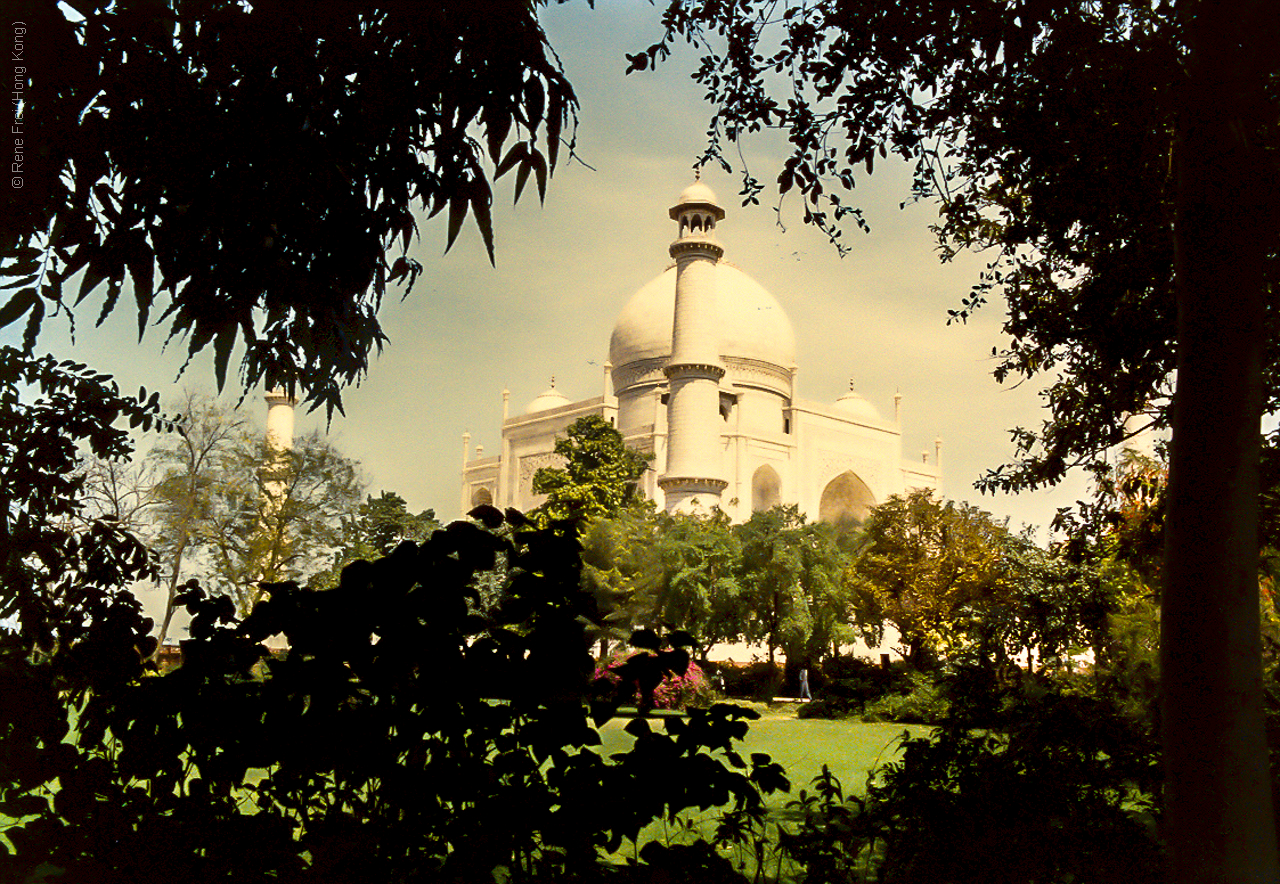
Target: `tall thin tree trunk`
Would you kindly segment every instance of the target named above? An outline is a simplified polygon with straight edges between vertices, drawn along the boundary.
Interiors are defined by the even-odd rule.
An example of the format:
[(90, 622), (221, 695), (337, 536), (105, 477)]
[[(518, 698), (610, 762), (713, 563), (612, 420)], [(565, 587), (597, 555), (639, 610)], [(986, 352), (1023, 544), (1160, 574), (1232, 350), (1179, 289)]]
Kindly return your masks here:
[(184, 536), (174, 553), (171, 568), (164, 616), (158, 636), (153, 658), (159, 655), (167, 635), (175, 609), (174, 600), (177, 593), (177, 587), (181, 565), (188, 539)]
[(1258, 514), (1264, 262), (1276, 239), (1271, 206), (1277, 192), (1260, 149), (1250, 141), (1250, 111), (1260, 106), (1262, 80), (1249, 44), (1274, 39), (1259, 27), (1263, 0), (1246, 3), (1214, 1), (1185, 3), (1181, 9), (1191, 50), (1177, 140), (1176, 282), (1178, 305), (1178, 372), (1173, 424), (1162, 619), (1162, 711), (1165, 773), (1165, 835), (1169, 853), (1169, 880), (1175, 884), (1280, 881), (1262, 708), (1258, 575)]

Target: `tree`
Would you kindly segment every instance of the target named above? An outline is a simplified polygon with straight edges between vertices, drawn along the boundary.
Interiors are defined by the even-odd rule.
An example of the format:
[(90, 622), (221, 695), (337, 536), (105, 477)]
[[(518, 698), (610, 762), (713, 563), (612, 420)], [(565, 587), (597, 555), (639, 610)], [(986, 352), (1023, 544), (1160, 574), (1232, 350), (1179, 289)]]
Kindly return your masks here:
[[(112, 618), (142, 621), (137, 605), (119, 591), (135, 581), (155, 577), (157, 567), (143, 544), (110, 513), (95, 515), (86, 507), (80, 445), (95, 459), (120, 464), (133, 452), (130, 434), (115, 425), (120, 419), (142, 429), (166, 425), (158, 414), (158, 395), (125, 398), (111, 380), (80, 364), (43, 357), (35, 360), (13, 347), (0, 347), (0, 520), (0, 619), (16, 621), (15, 646), (7, 647), (0, 658), (7, 660), (53, 655)], [(153, 646), (140, 642), (136, 648), (149, 655)]]
[(423, 542), (442, 526), (431, 509), (415, 514), (410, 512), (404, 499), (395, 493), (383, 490), (376, 499), (370, 494), (356, 512), (341, 518), (341, 536), (339, 549), (334, 553), (332, 567), (312, 580), (312, 585), (321, 588), (331, 588), (338, 585), (341, 572), (346, 565), (357, 560), (369, 561), (389, 555), (404, 541)]
[(696, 639), (702, 660), (716, 643), (739, 640), (743, 632), (745, 612), (741, 601), (740, 564), (742, 547), (726, 516), (720, 512), (707, 516), (657, 512), (652, 504), (626, 507), (612, 518), (590, 520), (583, 532), (584, 575), (611, 623), (604, 638), (626, 641), (632, 629), (640, 627), (666, 634), (679, 629)]
[(164, 615), (157, 640), (161, 646), (168, 635), (182, 578), (189, 560), (200, 553), (208, 541), (206, 530), (215, 508), (216, 495), (236, 467), (236, 451), (255, 446), (257, 434), (249, 420), (241, 413), (228, 410), (206, 395), (187, 390), (175, 407), (177, 427), (175, 432), (161, 437), (148, 453), (141, 468), (158, 472), (158, 479), (148, 490), (153, 503), (150, 530), (146, 532), (151, 546), (160, 557), (167, 592)]
[(935, 665), (942, 655), (967, 645), (969, 612), (989, 601), (1009, 596), (1011, 576), (1004, 554), (1007, 529), (988, 514), (967, 504), (940, 501), (928, 490), (916, 490), (904, 496), (895, 495), (871, 510), (865, 523), (865, 545), (856, 562), (856, 576), (874, 598), (885, 619), (895, 627), (904, 646), (904, 656), (916, 669)]
[(753, 513), (752, 518), (735, 529), (742, 545), (740, 582), (746, 619), (742, 636), (749, 642), (764, 642), (772, 665), (776, 648), (784, 651), (788, 666), (794, 669), (806, 663), (819, 661), (839, 645), (850, 642), (859, 634), (875, 638), (880, 626), (844, 575), (850, 564), (849, 552), (839, 544), (835, 527), (822, 523), (808, 523), (794, 504)]
[(298, 439), (284, 455), (271, 450), (263, 439), (232, 450), (230, 467), (213, 490), (209, 512), (201, 528), (201, 543), (211, 571), (208, 580), (213, 591), (233, 597), (238, 611), (245, 615), (266, 593), (265, 585), (285, 581), (303, 581), (329, 563), (342, 542), (342, 520), (356, 510), (364, 488), (356, 463), (339, 453), (318, 431)]
[(709, 515), (663, 513), (659, 515), (653, 553), (662, 567), (651, 610), (639, 622), (648, 627), (684, 631), (697, 638), (699, 657), (704, 661), (714, 644), (739, 640), (744, 633), (745, 615), (741, 570), (742, 544), (724, 512), (717, 510)]
[(533, 476), (533, 492), (547, 495), (547, 499), (538, 509), (553, 518), (612, 516), (639, 497), (637, 482), (648, 468), (649, 457), (627, 447), (617, 429), (598, 415), (588, 415), (577, 420), (565, 429), (565, 436), (557, 438), (554, 451), (565, 460), (564, 468), (540, 468)]
[(1007, 666), (1020, 654), (1026, 653), (1028, 668), (1034, 671), (1038, 660), (1042, 668), (1050, 661), (1093, 648), (1095, 667), (1107, 652), (1108, 617), (1118, 609), (1114, 583), (1095, 561), (1070, 559), (1061, 548), (1046, 550), (1037, 546), (1029, 535), (1005, 531), (995, 536), (1004, 575), (1000, 591), (978, 597), (963, 610), (969, 621), (964, 631), (985, 665)]
[(657, 551), (659, 515), (650, 501), (624, 508), (612, 517), (591, 519), (584, 523), (581, 530), (583, 583), (595, 602), (597, 617), (592, 639), (600, 642), (600, 657), (608, 657), (612, 643), (627, 644), (633, 630), (655, 606), (662, 579), (662, 566)]
[[(1280, 877), (1263, 734), (1257, 585), (1259, 418), (1280, 405), (1275, 298), (1280, 211), (1275, 204), (1280, 103), (1276, 8), (1266, 1), (968, 3), (941, 8), (928, 0), (888, 4), (862, 0), (783, 6), (764, 0), (727, 4), (671, 0), (664, 17), (666, 37), (630, 60), (640, 70), (668, 54), (671, 40), (681, 35), (708, 50), (696, 75), (716, 107), (707, 159), (720, 157), (719, 143), (771, 125), (787, 131), (793, 150), (778, 177), (780, 191), (801, 193), (807, 217), (838, 241), (841, 220), (865, 221), (836, 189), (852, 190), (856, 168), (892, 151), (916, 165), (914, 196), (940, 201), (943, 257), (963, 248), (994, 249), (997, 257), (956, 314), (961, 319), (995, 292), (1006, 299), (1010, 343), (1000, 356), (996, 378), (1057, 373), (1046, 398), (1051, 414), (1038, 432), (1017, 429), (1015, 464), (987, 475), (984, 487), (1031, 488), (1057, 481), (1071, 465), (1096, 461), (1123, 436), (1122, 415), (1136, 411), (1173, 430), (1162, 628), (1167, 831), (1173, 880), (1272, 880)], [(743, 194), (753, 202), (761, 187), (747, 172)]]
[(157, 503), (152, 492), (156, 483), (153, 466), (144, 464), (136, 468), (132, 462), (89, 456), (84, 459), (81, 465), (82, 478), (81, 497), (84, 507), (77, 518), (88, 521), (99, 518), (109, 518), (136, 535), (143, 530), (150, 512)]
[(9, 12), (29, 33), (19, 78), (23, 137), (30, 148), (20, 187), (5, 188), (0, 273), (11, 293), (0, 310), (0, 327), (26, 316), (25, 350), (32, 351), (46, 313), (65, 311), (105, 285), (100, 317), (112, 313), (127, 282), (132, 284), (140, 336), (156, 313), (170, 338), (185, 338), (191, 356), (210, 346), (220, 387), (237, 341), (244, 347), (240, 375), (246, 389), (283, 387), (317, 406), (341, 408), (340, 389), (366, 372), (369, 352), (385, 342), (376, 314), (389, 284), (413, 280), (422, 269), (405, 254), (418, 227), (411, 210), (447, 215), (446, 249), (470, 214), (493, 258), (490, 180), (514, 171), (517, 200), (532, 176), (541, 197), (558, 159), (565, 126), (575, 119), (576, 99), (538, 22), (536, 3), (409, 2), (336, 4), (317, 11), (298, 4), (129, 0), (109, 4), (20, 0)]
[(141, 463), (129, 466), (134, 485), (150, 480), (141, 490), (149, 505), (133, 527), (158, 555), (167, 592), (166, 609), (158, 637), (163, 641), (171, 624), (177, 595), (194, 575), (205, 574), (213, 588), (235, 598), (240, 610), (248, 611), (259, 594), (256, 583), (304, 578), (320, 570), (340, 543), (343, 520), (356, 512), (362, 488), (357, 466), (316, 432), (300, 439), (287, 453), (270, 450), (263, 433), (248, 417), (204, 394), (188, 391), (174, 406), (173, 431), (159, 435)]

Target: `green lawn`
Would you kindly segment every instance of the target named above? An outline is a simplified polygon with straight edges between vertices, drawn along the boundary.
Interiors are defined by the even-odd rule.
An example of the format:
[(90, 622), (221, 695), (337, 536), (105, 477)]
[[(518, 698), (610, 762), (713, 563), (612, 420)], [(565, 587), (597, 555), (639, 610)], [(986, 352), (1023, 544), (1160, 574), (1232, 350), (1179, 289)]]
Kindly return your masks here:
[[(776, 712), (764, 710), (760, 704), (745, 704), (763, 713), (761, 719), (750, 723), (750, 732), (738, 751), (745, 757), (754, 752), (766, 753), (785, 768), (792, 784), (792, 797), (802, 787), (806, 787), (826, 763), (840, 781), (846, 792), (864, 793), (867, 774), (872, 768), (896, 757), (900, 750), (898, 740), (905, 731), (916, 737), (931, 730), (927, 726), (886, 723), (867, 723), (855, 720), (797, 719), (793, 708), (785, 707)], [(633, 738), (624, 732), (627, 719), (614, 719), (601, 727), (603, 755), (627, 751)], [(650, 725), (656, 730), (662, 730), (661, 720), (654, 720)]]
[[(907, 731), (914, 737), (928, 733), (930, 727), (889, 723), (866, 723), (855, 720), (834, 721), (796, 718), (794, 705), (769, 710), (757, 703), (742, 703), (761, 712), (761, 719), (751, 722), (749, 733), (737, 750), (745, 757), (754, 752), (766, 753), (783, 765), (791, 782), (790, 793), (770, 795), (766, 800), (772, 822), (781, 822), (792, 815), (784, 808), (803, 788), (810, 789), (810, 782), (826, 763), (840, 781), (846, 795), (865, 793), (868, 771), (894, 758), (901, 752), (899, 738)], [(642, 831), (636, 843), (626, 842), (613, 857), (614, 862), (624, 862), (638, 854), (639, 847), (651, 840), (686, 843), (697, 834), (710, 839), (721, 809), (704, 812), (690, 812), (680, 815), (687, 825), (672, 825), (663, 820), (651, 824)], [(601, 727), (602, 754), (627, 751), (633, 738), (623, 730), (630, 720), (618, 718)], [(754, 867), (750, 856), (739, 850), (723, 854), (746, 872)], [(800, 872), (789, 863), (770, 869), (768, 874), (791, 881)], [(653, 729), (662, 730), (661, 719), (650, 721)]]

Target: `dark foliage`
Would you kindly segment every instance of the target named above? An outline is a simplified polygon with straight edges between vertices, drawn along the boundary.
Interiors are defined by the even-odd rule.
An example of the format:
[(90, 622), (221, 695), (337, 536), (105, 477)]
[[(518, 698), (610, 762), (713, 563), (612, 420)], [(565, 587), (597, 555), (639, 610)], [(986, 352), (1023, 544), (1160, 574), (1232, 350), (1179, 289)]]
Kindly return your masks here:
[(837, 657), (824, 662), (819, 678), (814, 680), (815, 699), (799, 708), (797, 717), (838, 719), (860, 714), (866, 706), (890, 693), (908, 693), (912, 684), (906, 667), (900, 664), (887, 668), (856, 657)]
[(839, 783), (826, 769), (815, 781), (813, 794), (804, 789), (791, 805), (802, 815), (800, 826), (782, 838), (782, 848), (806, 869), (808, 881), (873, 880), (895, 884), (1024, 884), (1028, 882), (1155, 882), (1161, 880), (1161, 847), (1156, 834), (1155, 797), (1159, 792), (1158, 745), (1149, 730), (1118, 715), (1107, 703), (1046, 693), (1038, 698), (1023, 695), (996, 719), (983, 717), (999, 730), (975, 730), (964, 702), (952, 706), (958, 712), (930, 737), (904, 738), (904, 755), (878, 772), (865, 798), (844, 796)]
[(783, 671), (781, 666), (763, 661), (757, 661), (744, 665), (722, 665), (712, 666), (712, 670), (723, 682), (722, 690), (727, 697), (762, 700), (771, 700), (783, 682)]
[(542, 196), (577, 101), (537, 21), (536, 4), (520, 2), (239, 2), (235, 0), (123, 0), (114, 3), (17, 0), (6, 12), (28, 28), (23, 116), (28, 154), (23, 188), (5, 188), (0, 247), (8, 294), (0, 313), (0, 327), (26, 317), (26, 349), (31, 350), (47, 312), (60, 312), (103, 290), (99, 322), (115, 309), (126, 283), (131, 283), (140, 337), (152, 320), (186, 343), (192, 357), (210, 345), (220, 386), (237, 343), (245, 347), (239, 373), (246, 388), (284, 386), (317, 407), (341, 408), (340, 388), (365, 374), (370, 351), (386, 341), (376, 315), (389, 283), (412, 282), (422, 269), (406, 252), (418, 229), (412, 210), (447, 215), (446, 250), (470, 214), (493, 258), (490, 179), (514, 170), (517, 200), (532, 175)]
[(82, 636), (87, 625), (106, 612), (104, 593), (156, 574), (154, 562), (143, 545), (111, 518), (85, 519), (80, 495), (84, 478), (78, 469), (82, 448), (100, 459), (122, 460), (133, 450), (128, 431), (114, 426), (121, 419), (133, 427), (159, 426), (158, 395), (141, 390), (137, 399), (121, 395), (113, 381), (83, 365), (50, 357), (31, 357), (10, 346), (0, 350), (0, 618), (15, 618), (30, 651), (48, 652)]
[[(351, 563), (336, 589), (314, 593), (290, 583), (268, 585), (268, 597), (241, 621), (229, 601), (191, 586), (181, 599), (193, 617), (181, 667), (165, 675), (144, 674), (139, 643), (149, 627), (126, 596), (106, 606), (87, 631), (46, 660), (30, 659), (16, 635), (4, 639), (3, 729), (0, 733), (0, 809), (19, 820), (6, 833), (15, 850), (0, 854), (0, 880), (22, 880), (44, 863), (66, 871), (66, 880), (329, 881), (642, 880), (673, 867), (725, 869), (711, 852), (652, 850), (643, 856), (656, 867), (616, 867), (601, 861), (656, 818), (719, 806), (758, 816), (764, 812), (760, 792), (787, 787), (780, 769), (765, 756), (742, 759), (733, 749), (754, 713), (722, 704), (668, 721), (663, 735), (639, 718), (627, 728), (637, 738), (633, 751), (610, 760), (600, 757), (586, 702), (592, 666), (584, 624), (596, 613), (580, 590), (576, 530), (571, 524), (535, 530), (514, 513), (515, 533), (498, 534), (477, 523), (455, 523), (420, 545), (406, 541), (384, 559)], [(502, 603), (477, 613), (474, 580), (501, 556), (508, 560)], [(287, 655), (270, 659), (261, 641), (280, 632), (290, 641)], [(485, 507), (472, 514), (493, 529), (507, 521), (501, 512)], [(611, 714), (610, 704), (595, 703), (591, 711), (600, 721)]]
[[(937, 201), (941, 214), (936, 230), (944, 260), (966, 249), (986, 253), (989, 265), (952, 317), (962, 320), (995, 296), (1005, 300), (1007, 345), (994, 354), (998, 380), (1055, 373), (1045, 396), (1050, 415), (1041, 427), (1013, 429), (1014, 462), (985, 476), (985, 488), (1033, 488), (1058, 482), (1072, 464), (1101, 464), (1098, 455), (1124, 438), (1124, 415), (1141, 412), (1155, 427), (1168, 427), (1169, 375), (1174, 366), (1174, 125), (1187, 77), (1185, 26), (1174, 3), (982, 2), (942, 5), (929, 1), (828, 0), (779, 8), (767, 0), (727, 3), (674, 0), (666, 4), (663, 39), (630, 57), (632, 71), (649, 68), (668, 56), (673, 42), (685, 39), (704, 52), (696, 76), (714, 109), (704, 161), (728, 162), (751, 133), (774, 128), (787, 136), (791, 152), (776, 175), (779, 192), (802, 199), (805, 221), (819, 226), (842, 251), (850, 249), (841, 228), (867, 225), (856, 203), (856, 184), (891, 153), (915, 166), (912, 198)], [(1274, 153), (1277, 144), (1278, 58), (1264, 37), (1277, 26), (1273, 4), (1251, 1), (1233, 17), (1250, 37), (1258, 83), (1235, 84), (1257, 99), (1241, 122), (1248, 141)], [(1277, 310), (1268, 307), (1267, 409), (1277, 405)], [(756, 202), (764, 188), (750, 170), (743, 169), (743, 201)], [(1278, 264), (1271, 246), (1267, 282), (1274, 292)]]

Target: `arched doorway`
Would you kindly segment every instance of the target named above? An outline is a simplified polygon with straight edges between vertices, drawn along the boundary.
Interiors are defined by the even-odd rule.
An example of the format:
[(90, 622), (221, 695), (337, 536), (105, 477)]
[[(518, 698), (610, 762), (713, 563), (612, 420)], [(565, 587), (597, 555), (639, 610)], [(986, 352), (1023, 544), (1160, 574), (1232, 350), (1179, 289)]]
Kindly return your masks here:
[(491, 491), (486, 486), (480, 486), (475, 489), (471, 497), (471, 503), (472, 507), (484, 505), (493, 506), (493, 499)]
[(822, 493), (819, 508), (819, 517), (821, 521), (834, 523), (849, 520), (864, 521), (871, 507), (876, 505), (874, 497), (866, 483), (851, 471), (846, 471), (829, 482)]
[(752, 513), (767, 510), (781, 503), (781, 483), (777, 471), (771, 466), (766, 464), (761, 466), (754, 472), (752, 480)]

